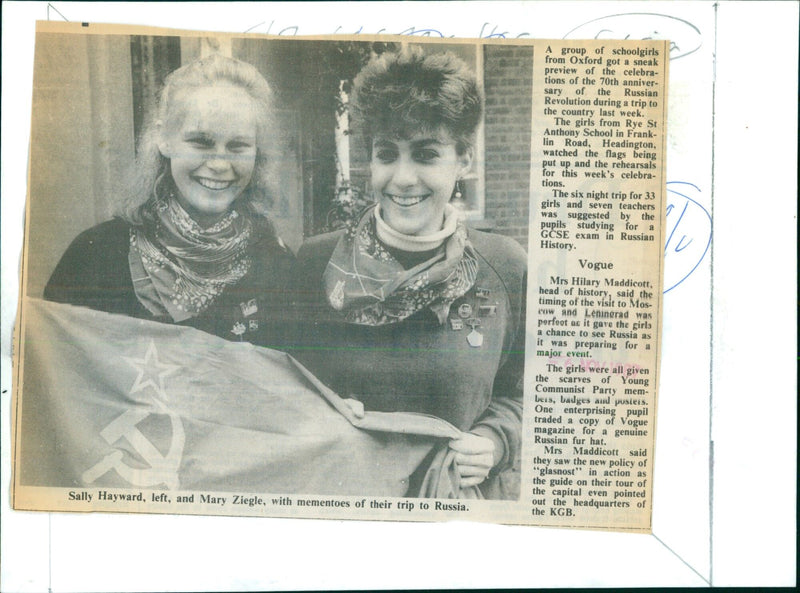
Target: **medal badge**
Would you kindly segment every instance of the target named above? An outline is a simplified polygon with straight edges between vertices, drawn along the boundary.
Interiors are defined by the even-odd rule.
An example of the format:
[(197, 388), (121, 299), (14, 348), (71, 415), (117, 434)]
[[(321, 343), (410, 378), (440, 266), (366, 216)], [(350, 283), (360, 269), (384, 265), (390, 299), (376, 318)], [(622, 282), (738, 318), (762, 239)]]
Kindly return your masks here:
[(495, 317), (497, 314), (497, 303), (491, 305), (479, 305), (478, 315), (481, 317)]
[(244, 317), (250, 316), (254, 314), (258, 311), (258, 308), (256, 299), (252, 299), (248, 301), (240, 303), (240, 308)]
[(462, 330), (464, 326), (463, 321), (462, 319), (458, 318), (451, 318), (449, 319), (451, 330), (458, 331)]
[(472, 328), (472, 330), (467, 336), (467, 341), (470, 346), (474, 348), (478, 348), (482, 346), (484, 338), (482, 334), (476, 330), (481, 327), (481, 323), (480, 319), (474, 318), (466, 320), (466, 324)]
[(478, 332), (474, 329), (467, 335), (467, 340), (470, 346), (474, 348), (478, 348), (482, 346), (483, 342), (483, 335)]

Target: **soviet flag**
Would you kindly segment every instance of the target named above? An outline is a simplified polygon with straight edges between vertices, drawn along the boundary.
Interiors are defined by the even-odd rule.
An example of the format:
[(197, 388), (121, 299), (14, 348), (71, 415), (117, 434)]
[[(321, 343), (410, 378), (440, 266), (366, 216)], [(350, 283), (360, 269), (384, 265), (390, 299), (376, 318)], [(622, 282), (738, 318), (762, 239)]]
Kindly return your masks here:
[[(15, 483), (22, 486), (131, 488), (161, 490), (393, 496), (425, 494), (408, 491), (413, 472), (443, 454), (448, 439), (459, 437), (459, 430), (441, 419), (403, 412), (366, 412), (363, 416), (287, 354), (245, 343), (227, 341), (191, 328), (125, 317), (73, 306), (27, 298), (17, 376), (19, 381), (14, 459)], [(437, 496), (456, 496), (435, 470), (424, 487)], [(16, 508), (30, 508), (17, 496)]]

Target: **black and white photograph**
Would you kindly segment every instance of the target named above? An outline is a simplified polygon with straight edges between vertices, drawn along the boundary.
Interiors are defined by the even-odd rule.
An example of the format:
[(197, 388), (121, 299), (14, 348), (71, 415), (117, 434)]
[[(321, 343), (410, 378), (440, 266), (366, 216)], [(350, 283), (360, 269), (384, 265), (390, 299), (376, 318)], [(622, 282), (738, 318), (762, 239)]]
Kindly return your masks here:
[(301, 40), (192, 35), (77, 34), (39, 31), (35, 56), (28, 234), (26, 248), (17, 479), (20, 486), (63, 489), (47, 505), (160, 512), (248, 513), (269, 514), (284, 504), (353, 513), (365, 499), (327, 499), (325, 494), (401, 498), (362, 511), (403, 509), (403, 499), (436, 498), (436, 510), (464, 510), (463, 500), (518, 500), (520, 495), (533, 46), (414, 40)]
[[(785, 585), (795, 580), (793, 440), (796, 436), (792, 282), (785, 257), (796, 245), (796, 142), (782, 131), (796, 127), (797, 3), (554, 0), (441, 2), (54, 2), (3, 2), (2, 285), (2, 479), (5, 485), (0, 581), (2, 591), (339, 590)], [(759, 282), (742, 282), (747, 266), (759, 270)]]

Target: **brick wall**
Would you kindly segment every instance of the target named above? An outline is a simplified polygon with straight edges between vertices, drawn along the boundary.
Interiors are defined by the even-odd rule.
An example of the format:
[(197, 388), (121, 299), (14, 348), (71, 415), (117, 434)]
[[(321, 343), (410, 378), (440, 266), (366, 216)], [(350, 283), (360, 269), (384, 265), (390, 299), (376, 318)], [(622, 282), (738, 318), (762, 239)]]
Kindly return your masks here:
[(533, 47), (486, 46), (484, 56), (485, 124), (485, 216), (488, 222), (493, 223), (495, 232), (513, 237), (527, 250), (530, 186), (531, 97), (533, 57)]
[[(485, 137), (485, 223), (476, 222), (474, 226), (513, 237), (527, 250), (530, 189), (530, 160), (533, 47), (489, 46), (484, 47)], [(368, 177), (369, 166), (366, 149), (357, 131), (351, 138), (351, 176), (357, 184)]]

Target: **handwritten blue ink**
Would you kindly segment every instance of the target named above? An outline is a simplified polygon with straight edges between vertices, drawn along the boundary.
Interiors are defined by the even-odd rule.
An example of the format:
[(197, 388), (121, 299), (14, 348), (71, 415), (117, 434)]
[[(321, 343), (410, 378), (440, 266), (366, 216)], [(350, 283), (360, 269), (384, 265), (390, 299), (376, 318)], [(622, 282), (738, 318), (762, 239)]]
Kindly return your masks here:
[(653, 13), (626, 13), (605, 16), (587, 22), (574, 28), (565, 35), (563, 39), (583, 39), (587, 38), (602, 39), (639, 39), (643, 40), (658, 39), (665, 39), (670, 41), (670, 59), (673, 60), (690, 55), (698, 50), (702, 44), (702, 34), (696, 26), (685, 20), (668, 15)]
[[(416, 28), (414, 25), (398, 32), (393, 33), (384, 27), (377, 30), (374, 34), (393, 34), (407, 36), (429, 37), (440, 38), (444, 38), (447, 36), (437, 29), (429, 28)], [(364, 33), (363, 28), (363, 24), (359, 28), (351, 33), (343, 33), (345, 34), (356, 35)], [(333, 34), (338, 34), (342, 33), (343, 26), (339, 25), (333, 32)], [(455, 37), (451, 35), (450, 37)]]
[[(498, 25), (493, 25), (491, 32), (486, 32), (486, 28), (491, 24), (485, 21), (481, 28), (480, 32), (478, 36), (480, 38), (490, 39), (494, 38), (505, 39), (512, 35), (507, 31), (497, 32)], [(527, 32), (523, 32), (516, 35), (515, 37), (518, 38), (528, 37), (531, 35)]]
[[(449, 35), (438, 29), (425, 27), (411, 26), (402, 30), (393, 32), (385, 27), (380, 28), (373, 34), (391, 34), (408, 36), (443, 38), (452, 38), (456, 35)], [(499, 39), (514, 38), (521, 39), (530, 37), (530, 32), (512, 33), (506, 30), (498, 30), (499, 26), (485, 21), (479, 31), (478, 38), (489, 39)], [(364, 32), (362, 24), (353, 32), (347, 34), (356, 35)], [(340, 34), (344, 32), (343, 27), (340, 25), (334, 29), (333, 34)]]
[[(299, 32), (299, 25), (292, 25), (283, 28), (274, 35), (286, 35), (297, 36)], [(246, 29), (243, 33), (248, 33), (259, 27), (260, 27), (266, 23), (266, 21), (263, 21)], [(266, 31), (263, 32), (263, 34), (271, 34), (272, 29), (275, 24), (275, 20), (272, 20), (268, 26)]]
[(664, 294), (679, 286), (696, 270), (707, 254), (712, 240), (712, 220), (708, 211), (696, 200), (688, 194), (698, 194), (702, 192), (695, 184), (679, 181), (667, 182), (667, 207), (666, 211), (667, 237), (664, 248), (665, 264)]
[(413, 26), (400, 32), (399, 35), (414, 36), (430, 37), (434, 37), (445, 38), (444, 34), (439, 31), (435, 29), (417, 29)]

